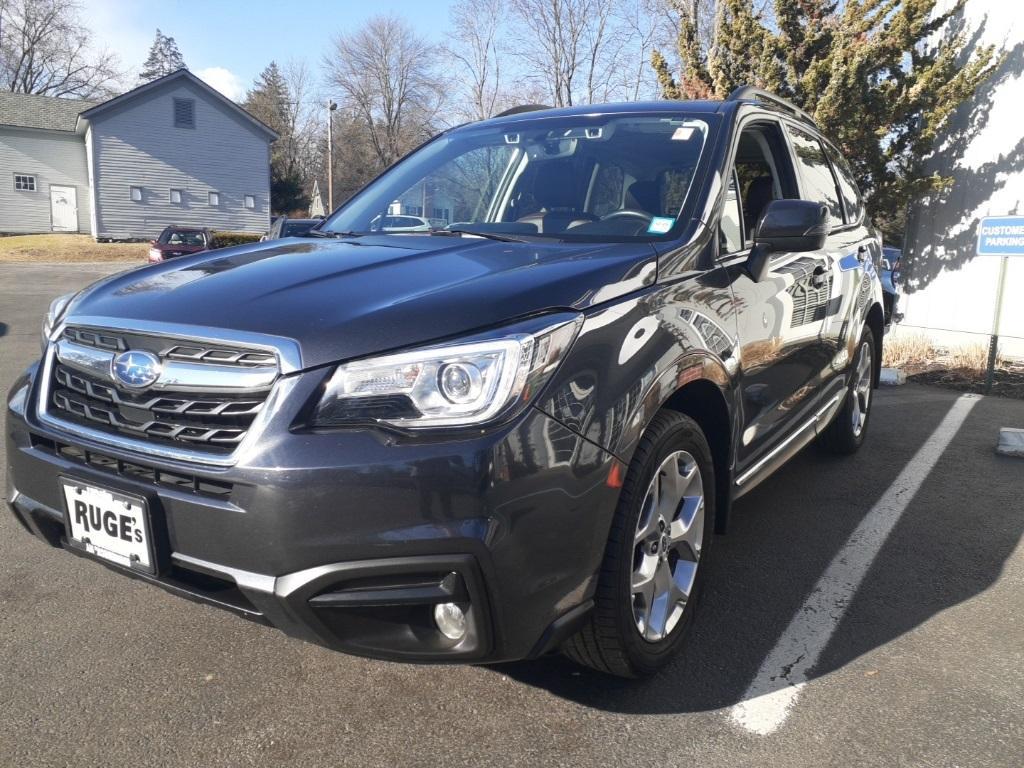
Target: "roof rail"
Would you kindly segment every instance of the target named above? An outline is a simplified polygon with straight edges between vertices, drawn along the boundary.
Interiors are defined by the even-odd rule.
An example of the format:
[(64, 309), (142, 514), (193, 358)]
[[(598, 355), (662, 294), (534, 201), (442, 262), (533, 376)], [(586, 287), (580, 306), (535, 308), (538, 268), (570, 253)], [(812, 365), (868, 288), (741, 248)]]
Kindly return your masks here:
[(747, 85), (737, 87), (727, 96), (727, 101), (750, 100), (768, 102), (809, 122), (815, 124), (814, 118), (808, 113), (789, 101), (768, 91), (752, 86)]
[(493, 116), (493, 117), (497, 118), (515, 115), (517, 114), (541, 110), (551, 109), (551, 106), (539, 104), (525, 104), (513, 107), (503, 111)]

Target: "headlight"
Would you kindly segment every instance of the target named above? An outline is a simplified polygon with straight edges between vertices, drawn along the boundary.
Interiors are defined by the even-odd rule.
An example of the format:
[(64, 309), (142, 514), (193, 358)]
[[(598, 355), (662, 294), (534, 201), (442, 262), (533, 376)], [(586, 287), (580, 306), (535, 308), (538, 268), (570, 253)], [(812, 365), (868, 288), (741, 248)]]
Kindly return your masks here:
[(573, 342), (583, 319), (578, 314), (544, 318), (531, 329), (521, 326), (504, 334), (454, 344), (436, 346), (339, 365), (330, 378), (312, 419), (313, 427), (339, 426), (363, 422), (378, 422), (402, 428), (466, 427), (479, 425), (509, 416), (526, 405), (552, 375)]
[(68, 307), (77, 294), (77, 292), (73, 292), (58, 297), (51, 302), (44, 320), (42, 328), (42, 345), (45, 351), (46, 345), (53, 330), (63, 317)]
[(148, 251), (148, 260), (151, 262), (158, 262), (163, 260), (162, 253), (159, 249), (155, 248), (150, 248)]

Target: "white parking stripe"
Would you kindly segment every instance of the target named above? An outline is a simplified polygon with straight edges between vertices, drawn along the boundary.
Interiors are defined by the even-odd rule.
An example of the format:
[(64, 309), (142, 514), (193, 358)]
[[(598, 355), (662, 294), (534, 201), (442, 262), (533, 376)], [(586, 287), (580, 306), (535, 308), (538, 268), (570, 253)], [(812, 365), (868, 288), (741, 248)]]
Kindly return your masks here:
[(979, 399), (976, 395), (964, 395), (957, 400), (942, 421), (851, 535), (832, 561), (761, 666), (741, 701), (731, 708), (730, 717), (738, 725), (756, 734), (769, 735), (782, 725), (808, 679), (808, 673), (813, 668), (843, 616), (855, 593), (889, 534)]

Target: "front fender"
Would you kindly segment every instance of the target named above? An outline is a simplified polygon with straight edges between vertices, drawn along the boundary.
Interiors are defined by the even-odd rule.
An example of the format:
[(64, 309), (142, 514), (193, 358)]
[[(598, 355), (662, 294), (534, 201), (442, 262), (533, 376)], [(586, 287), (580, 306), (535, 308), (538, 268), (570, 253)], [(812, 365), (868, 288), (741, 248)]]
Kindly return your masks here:
[(733, 304), (727, 288), (720, 289), (725, 295), (709, 294), (713, 289), (700, 276), (670, 285), (659, 285), (615, 305), (588, 314), (573, 348), (536, 407), (628, 464), (645, 429), (656, 414), (675, 393), (688, 384), (700, 380), (711, 382), (720, 392), (732, 414), (734, 401), (730, 365), (734, 368), (735, 335), (727, 330), (736, 324), (731, 317), (718, 315), (712, 307), (720, 307), (728, 314)]

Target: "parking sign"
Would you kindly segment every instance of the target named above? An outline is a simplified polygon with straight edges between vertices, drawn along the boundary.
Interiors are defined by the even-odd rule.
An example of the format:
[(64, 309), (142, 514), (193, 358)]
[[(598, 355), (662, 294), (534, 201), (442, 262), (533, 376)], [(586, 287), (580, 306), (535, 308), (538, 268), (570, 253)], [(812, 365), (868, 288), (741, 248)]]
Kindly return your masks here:
[(977, 254), (983, 256), (987, 255), (996, 256), (1024, 256), (1024, 216), (1002, 216), (998, 217), (985, 217), (980, 220), (978, 228)]

